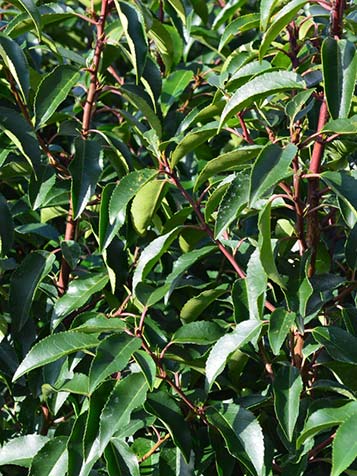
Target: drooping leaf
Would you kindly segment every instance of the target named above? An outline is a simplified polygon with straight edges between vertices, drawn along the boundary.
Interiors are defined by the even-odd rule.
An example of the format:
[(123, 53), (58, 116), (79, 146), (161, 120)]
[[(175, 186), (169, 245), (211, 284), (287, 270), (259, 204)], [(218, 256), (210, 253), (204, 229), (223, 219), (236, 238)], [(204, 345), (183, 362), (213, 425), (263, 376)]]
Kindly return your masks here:
[(71, 331), (66, 331), (48, 336), (33, 346), (20, 365), (17, 369), (13, 379), (14, 381), (34, 369), (55, 361), (71, 353), (81, 350), (96, 347), (99, 342), (96, 336), (93, 336), (89, 334)]
[(74, 220), (78, 218), (85, 208), (92, 195), (94, 194), (98, 179), (102, 169), (102, 151), (98, 142), (94, 140), (84, 140), (78, 137), (75, 141), (75, 154), (69, 168), (72, 178), (71, 191)]
[(284, 366), (279, 369), (275, 376), (273, 384), (275, 412), (280, 425), (286, 436), (289, 441), (292, 441), (294, 430), (299, 413), (299, 409), (300, 395), (303, 388), (303, 383), (298, 369), (292, 366), (286, 367)]
[(357, 114), (347, 119), (344, 118), (340, 119), (329, 120), (322, 130), (323, 132), (334, 133), (342, 135), (355, 134), (357, 133)]
[(32, 21), (34, 25), (37, 32), (38, 37), (41, 38), (41, 18), (39, 10), (36, 5), (36, 3), (32, 0), (15, 0), (13, 3), (28, 14)]
[(153, 180), (142, 186), (142, 187), (134, 197), (131, 208), (131, 216), (134, 227), (139, 234), (142, 235), (147, 231), (147, 228), (151, 222), (153, 217), (160, 206), (167, 190), (167, 182), (164, 180)]
[(312, 330), (312, 334), (315, 340), (326, 348), (326, 351), (330, 354), (332, 358), (340, 362), (344, 362), (357, 365), (357, 338), (343, 329), (333, 326), (328, 327), (316, 327)]
[(333, 119), (348, 117), (354, 92), (357, 72), (357, 57), (355, 45), (346, 39), (337, 39), (329, 37), (325, 39), (322, 45), (322, 60), (324, 84), (327, 104), (330, 113)]
[(127, 443), (125, 441), (118, 438), (112, 438), (106, 449), (104, 453), (105, 459), (106, 459), (109, 476), (140, 476), (140, 471), (139, 466), (138, 459)]
[(0, 193), (0, 256), (3, 257), (9, 252), (12, 246), (14, 237), (14, 225), (12, 217), (7, 201), (4, 196)]
[(265, 73), (257, 77), (252, 79), (238, 89), (228, 101), (222, 113), (220, 123), (219, 129), (221, 129), (224, 123), (237, 112), (241, 111), (252, 103), (282, 91), (305, 89), (305, 82), (296, 74), (291, 72), (274, 71)]
[(269, 320), (269, 324), (268, 335), (270, 345), (274, 355), (279, 355), (280, 350), (284, 341), (286, 338), (295, 319), (295, 313), (287, 311), (282, 308), (277, 308), (271, 315)]
[(190, 299), (185, 303), (180, 312), (180, 317), (185, 323), (189, 323), (198, 319), (206, 308), (211, 304), (218, 298), (223, 294), (227, 292), (226, 289), (215, 288), (206, 290), (194, 297)]
[(142, 350), (138, 350), (133, 353), (133, 357), (143, 373), (145, 377), (150, 390), (151, 391), (153, 390), (156, 378), (156, 364), (152, 357), (146, 352)]
[(30, 87), (29, 72), (29, 66), (24, 53), (20, 46), (13, 40), (2, 33), (0, 33), (0, 53), (5, 65), (14, 79), (20, 90), (25, 101), (27, 101)]
[(354, 437), (357, 421), (357, 413), (355, 413), (345, 419), (337, 431), (334, 439), (332, 449), (332, 467), (331, 476), (338, 476), (342, 473), (356, 460), (357, 454), (357, 442)]
[(31, 434), (14, 438), (3, 445), (0, 449), (0, 465), (14, 465), (26, 467), (29, 467), (33, 458), (41, 449), (49, 439), (49, 437), (35, 434)]
[(55, 258), (54, 254), (44, 251), (34, 251), (26, 256), (22, 262), (12, 275), (10, 286), (9, 301), (9, 306), (12, 319), (12, 325), (19, 331), (23, 328), (30, 316), (30, 309), (36, 290), (43, 278), (51, 271)]
[(241, 322), (236, 327), (234, 331), (220, 338), (212, 349), (208, 357), (206, 364), (206, 376), (208, 387), (210, 388), (219, 374), (223, 371), (228, 357), (235, 351), (253, 340), (257, 337), (261, 330), (262, 322), (252, 319), (250, 320)]
[(116, 372), (120, 372), (128, 363), (133, 353), (139, 349), (141, 345), (140, 339), (124, 334), (114, 334), (103, 340), (97, 348), (96, 355), (92, 362), (89, 374), (89, 389), (92, 393), (96, 387), (110, 375)]
[(251, 256), (247, 268), (246, 285), (248, 306), (250, 319), (261, 319), (263, 313), (267, 283), (267, 276), (262, 265), (260, 258), (260, 253), (258, 249), (256, 249)]
[(39, 128), (43, 126), (52, 116), (59, 106), (66, 98), (80, 77), (78, 70), (72, 66), (68, 65), (60, 65), (43, 78), (43, 79), (39, 85), (35, 95), (34, 106), (36, 122), (36, 127)]
[(29, 476), (61, 476), (65, 474), (67, 470), (68, 459), (67, 446), (67, 436), (57, 436), (46, 443), (35, 456), (32, 461), (29, 473)]

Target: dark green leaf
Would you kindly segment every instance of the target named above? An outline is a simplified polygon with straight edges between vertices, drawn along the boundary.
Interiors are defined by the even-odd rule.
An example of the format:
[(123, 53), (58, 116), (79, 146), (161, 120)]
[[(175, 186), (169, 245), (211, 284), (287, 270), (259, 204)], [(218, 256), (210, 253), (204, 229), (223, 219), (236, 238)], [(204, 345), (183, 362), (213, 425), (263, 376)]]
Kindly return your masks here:
[(350, 172), (344, 171), (328, 171), (321, 174), (321, 177), (324, 181), (347, 205), (352, 211), (353, 215), (357, 216), (357, 175), (354, 171)]
[(187, 343), (204, 345), (213, 343), (217, 341), (222, 335), (223, 331), (217, 324), (213, 322), (200, 321), (186, 324), (179, 328), (174, 334), (172, 338), (172, 341), (177, 344)]
[(67, 437), (63, 436), (58, 436), (47, 442), (35, 456), (30, 467), (29, 476), (63, 476), (67, 471), (68, 458), (67, 447)]
[(128, 444), (118, 438), (112, 438), (104, 453), (105, 459), (106, 459), (109, 476), (140, 476), (140, 473), (138, 459), (135, 454), (131, 449)]
[(21, 10), (25, 11), (30, 17), (34, 25), (37, 32), (39, 39), (41, 36), (41, 17), (38, 9), (34, 1), (32, 0), (15, 0), (13, 3), (18, 6)]
[(164, 117), (169, 110), (172, 105), (178, 100), (193, 78), (193, 72), (189, 70), (177, 70), (170, 75), (163, 83), (161, 99), (161, 106)]
[(277, 308), (271, 315), (269, 321), (268, 337), (271, 348), (274, 355), (279, 355), (280, 350), (284, 342), (290, 331), (291, 327), (294, 323), (295, 317), (295, 313), (287, 311), (282, 308)]
[(345, 249), (345, 251), (346, 261), (350, 268), (353, 270), (357, 268), (357, 225), (355, 225), (351, 231), (346, 242)]
[(49, 439), (47, 436), (33, 434), (24, 436), (16, 437), (3, 445), (0, 449), (0, 465), (8, 465), (8, 464), (26, 467), (29, 467), (33, 458), (41, 449)]
[(344, 362), (357, 365), (357, 338), (340, 328), (333, 326), (328, 327), (315, 327), (312, 331), (313, 336), (316, 341), (325, 347), (327, 351), (331, 356), (334, 359), (340, 362)]
[(228, 25), (221, 36), (219, 45), (218, 50), (221, 51), (227, 43), (228, 43), (239, 33), (252, 29), (259, 27), (260, 19), (260, 15), (257, 13), (253, 13), (251, 14), (243, 15), (236, 19)]
[(70, 267), (71, 269), (75, 269), (80, 259), (81, 251), (80, 245), (75, 241), (73, 240), (65, 240), (61, 242), (61, 246), (62, 254), (64, 258)]
[(145, 351), (141, 350), (136, 351), (132, 354), (134, 358), (144, 375), (147, 381), (148, 386), (151, 391), (153, 390), (156, 378), (156, 364), (152, 357)]
[[(89, 333), (113, 332), (114, 331), (120, 332), (125, 329), (126, 325), (123, 321), (116, 318), (107, 318), (104, 314), (91, 313), (81, 314), (73, 323), (72, 330)], [(84, 321), (83, 316), (87, 317)]]
[(337, 431), (333, 442), (332, 459), (332, 467), (331, 476), (338, 476), (342, 473), (356, 460), (357, 454), (357, 442), (354, 436), (357, 423), (357, 413), (354, 414), (345, 419)]
[(47, 196), (51, 190), (54, 186), (56, 181), (56, 174), (54, 168), (49, 165), (42, 165), (36, 170), (36, 175), (32, 174), (29, 185), (29, 197), (32, 208), (35, 210), (41, 207), (45, 201)]
[(14, 226), (12, 217), (7, 201), (4, 196), (0, 193), (0, 256), (3, 257), (9, 252), (12, 246), (14, 237)]
[(17, 43), (13, 40), (1, 33), (0, 34), (0, 53), (5, 65), (14, 79), (20, 90), (25, 101), (27, 101), (30, 87), (29, 72), (29, 66), (27, 60), (23, 51)]

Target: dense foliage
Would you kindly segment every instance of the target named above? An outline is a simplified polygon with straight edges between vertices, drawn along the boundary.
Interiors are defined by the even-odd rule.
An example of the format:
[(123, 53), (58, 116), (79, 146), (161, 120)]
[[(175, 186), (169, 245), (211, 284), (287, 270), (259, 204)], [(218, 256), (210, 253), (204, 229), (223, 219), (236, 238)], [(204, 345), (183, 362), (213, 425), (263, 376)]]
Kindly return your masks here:
[(357, 475), (357, 440), (357, 186), (356, 163), (357, 103), (354, 95), (356, 76), (357, 2), (340, 0), (216, 0), (117, 0), (57, 2), (19, 0), (0, 3), (0, 376), (1, 426), (0, 471), (1, 475), (67, 476), (190, 476)]

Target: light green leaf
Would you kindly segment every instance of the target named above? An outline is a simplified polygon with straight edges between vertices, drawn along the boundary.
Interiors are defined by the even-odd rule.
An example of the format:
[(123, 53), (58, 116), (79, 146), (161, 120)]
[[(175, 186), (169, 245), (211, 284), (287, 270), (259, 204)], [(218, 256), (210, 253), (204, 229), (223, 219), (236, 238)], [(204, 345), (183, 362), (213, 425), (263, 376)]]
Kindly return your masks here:
[(350, 172), (342, 170), (343, 171), (328, 171), (321, 174), (322, 179), (347, 205), (353, 214), (353, 215), (357, 217), (357, 171), (352, 171)]
[(292, 20), (296, 17), (296, 15), (301, 8), (307, 3), (307, 0), (292, 0), (279, 11), (272, 19), (271, 24), (269, 28), (265, 33), (262, 40), (259, 51), (259, 57), (261, 61), (271, 44), (280, 33), (288, 24)]
[(227, 43), (234, 39), (237, 34), (259, 27), (260, 19), (260, 13), (253, 13), (251, 14), (243, 15), (236, 19), (227, 26), (224, 31), (220, 38), (220, 42), (219, 45), (218, 50), (221, 51)]
[(198, 319), (205, 309), (211, 304), (219, 297), (228, 291), (226, 289), (218, 288), (209, 289), (202, 292), (196, 296), (190, 299), (185, 303), (180, 312), (180, 317), (185, 323), (189, 323)]
[(75, 373), (71, 379), (60, 385), (55, 387), (50, 386), (54, 391), (59, 392), (65, 392), (83, 395), (87, 397), (90, 395), (89, 388), (89, 379), (87, 375), (80, 373)]
[(273, 384), (275, 412), (280, 425), (288, 440), (292, 442), (294, 430), (299, 413), (300, 395), (304, 386), (298, 369), (292, 366), (286, 367), (284, 366), (279, 369), (275, 376)]
[(34, 106), (36, 121), (36, 128), (41, 128), (52, 116), (59, 106), (66, 98), (80, 77), (78, 70), (72, 66), (68, 65), (60, 65), (43, 78), (37, 89), (34, 101)]
[(161, 107), (163, 115), (165, 116), (169, 110), (172, 105), (178, 100), (193, 78), (194, 75), (192, 71), (188, 70), (177, 70), (170, 75), (164, 80), (162, 89), (161, 100)]
[(142, 187), (134, 197), (131, 208), (131, 216), (134, 227), (139, 235), (144, 235), (158, 209), (159, 208), (167, 190), (167, 186), (168, 184), (166, 180), (153, 180), (142, 186)]
[(326, 350), (332, 358), (340, 362), (344, 362), (357, 365), (357, 338), (343, 329), (333, 326), (328, 327), (316, 327), (312, 330), (312, 334), (315, 340), (326, 348)]
[(326, 99), (329, 111), (333, 119), (348, 117), (354, 92), (357, 72), (357, 57), (355, 45), (347, 40), (343, 39), (335, 39), (330, 37), (325, 39), (322, 45), (322, 60), (324, 84)]
[(49, 439), (47, 436), (33, 434), (24, 436), (16, 437), (3, 445), (0, 449), (0, 465), (8, 465), (8, 464), (26, 467), (29, 467), (33, 458), (41, 449)]
[(357, 441), (355, 436), (357, 421), (357, 413), (354, 413), (341, 424), (337, 431), (333, 442), (332, 453), (332, 469), (331, 476), (338, 476), (346, 470), (357, 458)]
[(182, 326), (176, 331), (172, 337), (172, 342), (179, 344), (191, 343), (192, 344), (207, 345), (215, 342), (222, 336), (223, 332), (222, 328), (213, 322), (199, 321), (189, 323)]
[(249, 196), (249, 200), (250, 206), (254, 206), (255, 202), (266, 194), (270, 189), (278, 184), (278, 182), (290, 174), (290, 165), (297, 152), (297, 148), (294, 144), (289, 144), (284, 148), (279, 147), (277, 144), (268, 144), (261, 152), (254, 163), (251, 174), (251, 182)]
[(264, 309), (267, 281), (267, 277), (261, 262), (260, 259), (260, 253), (258, 249), (256, 249), (251, 256), (247, 268), (246, 285), (249, 314), (250, 319), (261, 319)]
[(275, 6), (276, 6), (283, 1), (279, 0), (261, 0), (260, 5), (260, 30), (265, 31), (267, 27)]
[(55, 254), (40, 250), (28, 254), (15, 271), (12, 276), (10, 284), (9, 303), (10, 311), (12, 318), (12, 325), (19, 331), (21, 330), (29, 318), (30, 309), (36, 291), (40, 283), (43, 279), (51, 270), (55, 259)]
[(135, 352), (134, 351), (133, 356), (136, 362), (140, 368), (144, 375), (148, 384), (150, 391), (153, 390), (156, 378), (156, 364), (152, 357), (144, 350), (139, 350)]
[(67, 292), (62, 297), (56, 301), (53, 312), (52, 319), (52, 325), (54, 329), (59, 325), (63, 318), (70, 314), (70, 313), (84, 305), (93, 294), (102, 290), (109, 280), (107, 273), (99, 273), (97, 274), (92, 274), (86, 277), (72, 280), (69, 285)]
[(257, 77), (252, 79), (238, 89), (228, 101), (222, 113), (219, 128), (220, 130), (224, 123), (232, 116), (245, 108), (254, 102), (272, 95), (276, 93), (288, 90), (303, 89), (305, 88), (305, 84), (301, 77), (294, 73), (286, 71), (274, 71), (262, 74)]
[(187, 18), (187, 17), (184, 5), (182, 1), (180, 0), (167, 0), (174, 9), (184, 25), (186, 24)]
[(30, 467), (29, 476), (63, 476), (67, 471), (68, 458), (67, 447), (67, 436), (58, 436), (47, 442), (35, 456)]
[(206, 376), (208, 387), (210, 388), (219, 374), (223, 371), (229, 356), (235, 351), (255, 339), (259, 334), (263, 323), (252, 318), (251, 320), (241, 322), (236, 327), (234, 331), (220, 338), (212, 349), (208, 357), (206, 364)]
[(277, 356), (279, 353), (284, 341), (289, 333), (292, 325), (294, 324), (295, 317), (295, 313), (286, 310), (282, 308), (278, 308), (270, 315), (268, 334), (269, 341), (273, 354)]
[(71, 353), (90, 348), (96, 347), (99, 342), (96, 336), (93, 336), (89, 334), (71, 331), (63, 332), (51, 335), (43, 339), (32, 347), (17, 369), (12, 381), (18, 380), (18, 378), (36, 368), (41, 367), (48, 363), (53, 362)]
[(323, 132), (332, 133), (336, 133), (341, 135), (356, 134), (357, 132), (357, 114), (347, 119), (336, 119), (328, 121), (322, 130)]
[(24, 53), (20, 46), (13, 40), (1, 33), (0, 34), (0, 53), (5, 65), (18, 86), (26, 103), (27, 101), (30, 87), (29, 72), (29, 66)]
[(89, 312), (80, 315), (74, 320), (72, 325), (71, 330), (89, 333), (114, 332), (121, 332), (126, 328), (126, 324), (121, 320), (117, 318), (109, 318), (102, 314), (97, 313), (93, 312)]
[(0, 256), (3, 257), (9, 252), (12, 246), (14, 237), (14, 225), (12, 217), (7, 201), (4, 196), (0, 193)]
[(110, 476), (140, 476), (140, 471), (139, 466), (138, 459), (135, 454), (129, 446), (125, 441), (118, 438), (112, 438), (110, 442), (106, 448), (104, 454), (107, 464), (107, 469)]
[(140, 339), (124, 334), (115, 334), (108, 337), (101, 342), (97, 349), (95, 358), (93, 359), (89, 373), (89, 390), (91, 394), (94, 391), (96, 387), (110, 375), (116, 372), (120, 372), (128, 363), (133, 353), (141, 347), (141, 343)]

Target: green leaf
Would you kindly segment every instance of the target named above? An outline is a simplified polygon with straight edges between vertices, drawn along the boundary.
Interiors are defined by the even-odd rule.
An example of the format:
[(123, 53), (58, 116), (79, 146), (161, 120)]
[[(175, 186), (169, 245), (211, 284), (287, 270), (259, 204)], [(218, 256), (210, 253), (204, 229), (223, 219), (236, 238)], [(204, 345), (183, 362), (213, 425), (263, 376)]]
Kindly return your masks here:
[(49, 193), (54, 186), (56, 181), (56, 175), (55, 171), (53, 167), (49, 165), (40, 165), (36, 171), (36, 175), (32, 174), (30, 181), (28, 190), (29, 194), (29, 198), (33, 211), (41, 207), (45, 201)]
[(134, 197), (131, 208), (131, 215), (133, 224), (135, 229), (139, 235), (144, 235), (158, 209), (159, 208), (167, 190), (167, 180), (153, 180), (142, 186), (142, 187)]
[(138, 459), (128, 444), (118, 438), (112, 438), (104, 453), (105, 458), (107, 463), (107, 469), (110, 476), (140, 476), (140, 471), (139, 466)]
[(139, 350), (133, 353), (133, 357), (143, 373), (145, 377), (150, 390), (151, 391), (153, 390), (156, 378), (156, 364), (152, 357), (144, 350)]
[(303, 91), (297, 94), (286, 104), (285, 108), (285, 112), (288, 116), (290, 120), (290, 127), (292, 127), (294, 123), (298, 118), (298, 115), (302, 108), (307, 102), (313, 93), (315, 91), (311, 89), (306, 91)]
[(180, 0), (168, 0), (168, 1), (173, 8), (174, 9), (184, 25), (185, 25), (187, 20), (187, 16), (183, 2)]
[(71, 353), (90, 348), (96, 347), (99, 342), (96, 336), (93, 336), (89, 334), (71, 331), (66, 331), (48, 336), (33, 346), (17, 369), (12, 381), (14, 381), (32, 370), (57, 360)]
[(13, 438), (13, 439), (6, 443), (0, 449), (0, 465), (8, 465), (8, 464), (26, 467), (29, 467), (33, 458), (41, 449), (49, 439), (47, 436), (33, 434)]
[(190, 299), (185, 303), (180, 312), (180, 317), (186, 324), (191, 322), (197, 320), (206, 308), (215, 301), (219, 297), (228, 291), (225, 289), (215, 288), (213, 289), (209, 289), (202, 292), (196, 296)]
[(355, 437), (355, 434), (357, 422), (357, 412), (345, 420), (338, 429), (333, 442), (332, 457), (332, 469), (331, 476), (338, 476), (342, 473), (354, 462), (357, 457), (357, 441)]
[(274, 399), (274, 406), (276, 415), (280, 425), (288, 440), (292, 442), (294, 430), (299, 413), (300, 395), (304, 386), (298, 369), (292, 366), (286, 367), (285, 366), (280, 368), (276, 375), (273, 383)]
[(91, 312), (82, 314), (76, 319), (73, 322), (71, 329), (72, 330), (88, 333), (115, 332), (119, 332), (123, 331), (126, 327), (125, 322), (116, 318), (108, 318), (104, 315)]
[(173, 40), (168, 30), (168, 25), (163, 24), (153, 16), (151, 28), (148, 32), (149, 39), (152, 39), (165, 65), (166, 72), (169, 72), (171, 68), (174, 58), (174, 49)]
[(206, 363), (206, 376), (208, 387), (210, 388), (219, 374), (223, 371), (229, 356), (235, 351), (255, 339), (259, 334), (263, 323), (252, 318), (251, 320), (241, 322), (236, 327), (234, 331), (220, 338), (211, 350)]
[(110, 375), (116, 372), (121, 372), (128, 363), (133, 353), (141, 347), (141, 343), (140, 339), (124, 334), (116, 334), (108, 337), (101, 342), (97, 349), (95, 357), (92, 362), (89, 374), (89, 390), (91, 394), (94, 391), (96, 387)]
[(77, 138), (75, 141), (75, 153), (69, 168), (72, 177), (71, 192), (74, 219), (77, 219), (82, 213), (91, 197), (94, 194), (98, 180), (102, 170), (102, 157), (103, 153), (101, 147), (97, 141), (87, 139)]
[(357, 225), (355, 225), (349, 234), (345, 245), (345, 253), (346, 261), (349, 267), (354, 271), (357, 267)]
[(30, 87), (29, 72), (29, 66), (24, 53), (20, 46), (13, 40), (1, 33), (0, 34), (0, 53), (5, 65), (18, 86), (25, 101), (27, 101)]
[(225, 153), (209, 161), (203, 168), (197, 178), (195, 183), (194, 190), (195, 191), (210, 178), (221, 173), (233, 171), (242, 168), (252, 161), (257, 155), (261, 149), (261, 146), (254, 145), (236, 149), (230, 152)]
[(215, 342), (222, 336), (223, 332), (222, 328), (213, 322), (200, 321), (186, 324), (182, 326), (176, 331), (172, 337), (172, 342), (179, 344), (189, 343), (194, 344), (205, 345), (210, 344)]
[(44, 251), (34, 251), (26, 256), (20, 265), (14, 272), (11, 279), (10, 286), (9, 301), (10, 311), (12, 318), (12, 324), (19, 332), (23, 327), (29, 318), (30, 310), (35, 293), (40, 283), (47, 274), (51, 271), (55, 258), (54, 254)]
[(223, 404), (217, 409), (213, 407), (209, 407), (207, 411), (207, 417), (209, 422), (218, 429), (225, 441), (229, 453), (242, 462), (248, 470), (250, 474), (261, 476), (265, 475), (264, 464), (264, 442), (262, 430), (253, 413), (233, 403)]
[(19, 7), (19, 8), (27, 13), (31, 19), (34, 25), (37, 32), (38, 37), (41, 38), (41, 17), (38, 9), (34, 1), (32, 0), (16, 0), (12, 2), (12, 3)]
[(238, 217), (247, 204), (249, 196), (250, 178), (246, 172), (240, 172), (231, 183), (221, 200), (218, 211), (215, 227), (215, 238), (219, 239), (222, 233), (224, 233), (232, 222)]
[(54, 391), (59, 392), (66, 392), (73, 393), (86, 396), (88, 397), (90, 393), (89, 390), (89, 379), (87, 375), (80, 373), (75, 373), (72, 378), (59, 386), (51, 387)]
[(77, 69), (69, 65), (60, 65), (43, 78), (37, 89), (34, 101), (35, 119), (36, 128), (41, 128), (52, 116), (59, 106), (66, 98), (75, 84), (79, 79), (80, 75)]
[(61, 245), (62, 255), (70, 267), (71, 269), (75, 269), (80, 259), (81, 252), (81, 248), (80, 246), (76, 241), (72, 240), (65, 240), (60, 243), (62, 244)]
[(265, 33), (262, 40), (259, 51), (259, 59), (262, 60), (265, 54), (271, 45), (271, 44), (280, 33), (288, 24), (292, 20), (296, 17), (296, 15), (301, 8), (307, 3), (307, 0), (292, 0), (279, 11), (272, 19), (271, 24), (269, 28)]
[(347, 119), (336, 119), (328, 121), (322, 130), (322, 132), (336, 133), (341, 135), (356, 134), (357, 132), (357, 114)]
[(63, 436), (57, 436), (45, 444), (35, 456), (30, 467), (29, 476), (63, 476), (67, 471), (68, 458), (67, 447), (67, 437)]
[(312, 334), (315, 340), (326, 348), (326, 350), (332, 358), (340, 362), (344, 362), (357, 365), (357, 338), (352, 335), (343, 329), (333, 326), (328, 327), (316, 327), (312, 330)]
[(136, 268), (134, 273), (133, 280), (133, 289), (134, 293), (137, 285), (142, 282), (151, 270), (160, 259), (163, 254), (167, 251), (171, 244), (177, 237), (181, 227), (177, 227), (169, 232), (153, 240), (143, 251), (140, 257)]
[(163, 115), (165, 116), (171, 107), (182, 95), (184, 91), (192, 80), (194, 75), (192, 71), (188, 70), (177, 70), (165, 79), (163, 83), (161, 98), (161, 107)]
[(298, 449), (308, 438), (311, 438), (320, 432), (325, 431), (341, 423), (352, 415), (357, 414), (357, 401), (351, 401), (339, 407), (327, 407), (321, 408), (313, 412), (307, 419), (303, 429), (297, 439), (297, 445)]
[(186, 461), (189, 462), (192, 444), (190, 431), (179, 407), (173, 399), (169, 397), (167, 393), (162, 391), (159, 391), (154, 393), (149, 394), (145, 406), (146, 410), (159, 418), (167, 428), (174, 442), (180, 449)]
[(39, 168), (41, 155), (37, 139), (32, 129), (22, 115), (14, 110), (6, 107), (0, 107), (0, 128), (9, 138), (15, 145), (28, 161), (36, 173), (37, 169)]
[(261, 319), (264, 310), (265, 298), (267, 283), (267, 277), (261, 262), (260, 259), (260, 254), (258, 249), (256, 249), (251, 256), (247, 268), (246, 285), (249, 314), (250, 319)]
[(272, 202), (268, 201), (266, 205), (262, 210), (259, 215), (258, 223), (259, 235), (258, 242), (258, 246), (260, 253), (260, 260), (265, 272), (270, 279), (276, 283), (282, 288), (286, 288), (284, 284), (278, 270), (276, 266), (272, 247), (271, 230), (271, 210)]
[(125, 223), (126, 213), (124, 208), (117, 216), (111, 225), (109, 215), (109, 208), (111, 200), (112, 195), (116, 186), (114, 183), (108, 183), (103, 189), (101, 195), (101, 199), (99, 217), (99, 247), (102, 252), (108, 248), (111, 243), (121, 227)]
[(251, 174), (251, 180), (249, 196), (249, 200), (250, 206), (254, 206), (257, 200), (263, 197), (270, 189), (278, 184), (278, 182), (290, 174), (290, 165), (297, 152), (297, 148), (294, 144), (289, 144), (284, 148), (279, 147), (277, 144), (268, 144), (261, 152), (254, 163)]
[(198, 146), (209, 140), (211, 138), (217, 133), (218, 123), (216, 122), (211, 122), (202, 127), (196, 128), (190, 132), (179, 142), (177, 146), (174, 150), (171, 156), (171, 167), (174, 168), (181, 159), (190, 153), (194, 152)]
[(259, 27), (260, 17), (259, 13), (253, 13), (251, 14), (243, 15), (236, 19), (227, 26), (224, 31), (220, 38), (220, 42), (219, 45), (218, 50), (221, 51), (227, 43), (234, 39), (237, 34)]
[(355, 171), (349, 172), (343, 170), (341, 171), (328, 171), (321, 174), (321, 177), (327, 186), (331, 187), (334, 192), (344, 201), (355, 216), (357, 217), (357, 174)]
[(261, 0), (260, 5), (260, 30), (265, 31), (267, 27), (272, 14), (274, 9), (277, 4), (281, 3), (281, 0)]
[(288, 90), (303, 89), (305, 88), (305, 83), (297, 74), (285, 71), (275, 71), (262, 74), (257, 77), (252, 79), (238, 89), (228, 101), (222, 113), (219, 128), (220, 130), (224, 123), (232, 116), (245, 108), (254, 102), (272, 95), (276, 93)]
[(4, 196), (0, 192), (0, 256), (3, 257), (9, 252), (12, 246), (14, 237), (14, 225), (12, 217), (7, 201)]
[(65, 317), (75, 310), (84, 305), (93, 294), (102, 290), (107, 283), (109, 279), (106, 273), (100, 273), (96, 274), (92, 274), (86, 277), (72, 280), (69, 285), (67, 292), (62, 297), (56, 301), (53, 312), (52, 319), (52, 324), (53, 328), (56, 328), (62, 320)]
[(285, 339), (289, 333), (292, 325), (294, 324), (295, 318), (295, 313), (286, 310), (282, 308), (277, 308), (271, 315), (269, 321), (268, 337), (271, 348), (274, 355), (279, 355), (280, 350), (283, 344)]
[(325, 39), (322, 45), (322, 60), (324, 84), (326, 99), (329, 111), (333, 119), (348, 117), (354, 92), (357, 72), (357, 56), (354, 44), (344, 39), (335, 39), (330, 37)]
[(157, 173), (157, 171), (153, 169), (142, 169), (130, 173), (121, 179), (119, 183), (114, 190), (109, 204), (109, 215), (110, 223), (113, 225), (116, 219), (120, 220), (119, 215), (125, 212), (127, 206), (130, 200), (137, 194), (141, 187), (151, 180)]
[(123, 27), (128, 44), (130, 53), (130, 59), (133, 65), (136, 77), (136, 82), (138, 82), (144, 70), (148, 51), (148, 45), (144, 25), (144, 20), (140, 11), (140, 10), (125, 2), (121, 2), (115, 0), (115, 3), (121, 23)]

